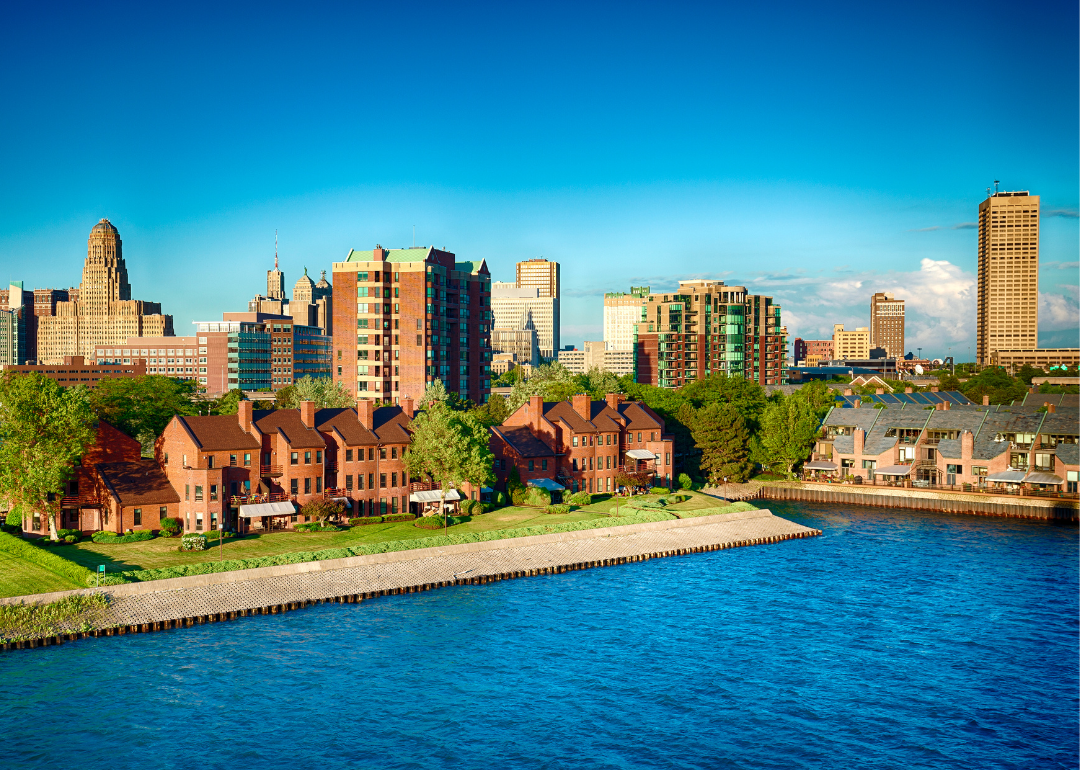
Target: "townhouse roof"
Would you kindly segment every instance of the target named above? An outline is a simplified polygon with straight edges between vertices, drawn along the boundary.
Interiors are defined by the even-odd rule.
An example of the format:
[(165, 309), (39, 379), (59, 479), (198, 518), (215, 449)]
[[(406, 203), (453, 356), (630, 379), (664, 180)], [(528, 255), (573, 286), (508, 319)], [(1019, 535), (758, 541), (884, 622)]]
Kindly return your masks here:
[(201, 449), (209, 451), (252, 449), (257, 450), (261, 448), (260, 442), (252, 435), (241, 429), (236, 415), (184, 416), (178, 416), (174, 419), (179, 420), (195, 438)]
[(969, 430), (975, 435), (978, 431), (990, 410), (983, 407), (950, 407), (950, 410), (934, 410), (930, 412), (930, 418), (926, 425), (926, 429), (939, 431), (956, 430)]
[(541, 457), (554, 457), (554, 452), (547, 444), (535, 436), (529, 426), (494, 426), (490, 429), (521, 456), (526, 458)]
[(608, 433), (622, 431), (622, 422), (620, 419), (620, 413), (613, 409), (604, 401), (591, 401), (591, 421), (598, 431)]
[(842, 454), (854, 454), (854, 438), (851, 434), (844, 436), (838, 436), (834, 438), (833, 444), (834, 452)]
[(366, 445), (377, 445), (378, 437), (361, 423), (355, 409), (349, 408), (324, 408), (316, 412), (316, 424), (319, 431), (325, 433), (329, 433), (336, 429), (342, 437), (346, 444), (351, 446)]
[(960, 439), (944, 439), (938, 442), (937, 449), (938, 454), (948, 459), (962, 459), (962, 443)]
[(835, 397), (839, 405), (846, 408), (852, 407), (856, 401), (867, 399), (871, 402), (881, 402), (891, 407), (904, 404), (911, 405), (925, 406), (948, 402), (953, 405), (967, 405), (974, 404), (968, 398), (958, 391), (943, 391), (939, 392), (907, 393), (900, 393), (837, 395)]
[(597, 428), (591, 421), (584, 418), (575, 411), (571, 402), (565, 401), (557, 402), (544, 402), (543, 414), (551, 423), (561, 419), (574, 433), (597, 433)]
[(1080, 408), (1080, 395), (1076, 394), (1058, 394), (1026, 393), (1021, 405), (1027, 406), (1032, 405), (1037, 407), (1041, 406), (1045, 403), (1049, 403), (1059, 407)]
[(627, 430), (653, 430), (661, 428), (661, 423), (646, 405), (641, 402), (632, 401), (619, 404), (619, 412), (627, 421)]
[(1067, 465), (1076, 466), (1080, 463), (1080, 444), (1073, 443), (1071, 444), (1058, 444), (1055, 449), (1055, 454), (1061, 461)]
[(326, 444), (325, 440), (316, 429), (307, 427), (301, 419), (299, 409), (280, 409), (278, 410), (258, 410), (253, 412), (253, 420), (260, 430), (266, 434), (282, 433), (286, 438), (290, 446), (298, 448), (323, 448)]
[(122, 506), (159, 505), (179, 502), (180, 498), (155, 460), (149, 459), (142, 459), (138, 461), (128, 462), (105, 463), (95, 466), (103, 483), (112, 495)]
[(871, 408), (847, 409), (837, 409), (833, 408), (825, 420), (823, 425), (841, 427), (860, 428), (868, 432), (884, 410)]
[[(1005, 433), (1037, 433), (1046, 413), (1026, 410), (1000, 409), (995, 414), (996, 419), (993, 421), (998, 432)], [(988, 417), (987, 426), (992, 422)]]
[(1069, 408), (1064, 408), (1052, 413), (1047, 413), (1040, 429), (1040, 433), (1055, 435), (1068, 435), (1075, 436), (1080, 435), (1080, 410)]

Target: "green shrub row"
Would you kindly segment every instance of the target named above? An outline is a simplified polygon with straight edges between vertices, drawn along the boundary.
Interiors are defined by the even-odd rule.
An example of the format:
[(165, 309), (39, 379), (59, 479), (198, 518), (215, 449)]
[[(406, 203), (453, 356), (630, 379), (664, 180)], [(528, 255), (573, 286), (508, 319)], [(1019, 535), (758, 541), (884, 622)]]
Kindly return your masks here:
[[(429, 516), (419, 518), (414, 522), (414, 526), (427, 530), (440, 530), (444, 528), (443, 516)], [(446, 519), (446, 526), (449, 527), (462, 523), (463, 519), (449, 515)]]
[(360, 526), (376, 524), (383, 522), (383, 516), (371, 516), (369, 517), (362, 517), (352, 518), (348, 520), (349, 526)]
[(399, 514), (390, 514), (383, 517), (385, 522), (399, 522), (412, 521), (417, 517), (413, 514), (407, 513), (401, 513)]
[(577, 531), (624, 525), (670, 520), (675, 517), (659, 511), (643, 511), (632, 514), (584, 521), (542, 525), (513, 529), (479, 532), (467, 532), (398, 541), (393, 541), (327, 549), (311, 552), (296, 552), (256, 558), (227, 560), (220, 562), (207, 562), (152, 569), (126, 571), (122, 574), (130, 580), (145, 581), (255, 568), (402, 551), (459, 544), (494, 541), (517, 537)]
[(571, 512), (571, 505), (565, 503), (561, 504), (554, 504), (546, 506), (546, 514), (567, 514)]
[(586, 491), (580, 491), (570, 495), (570, 496), (564, 500), (571, 505), (584, 506), (592, 504), (593, 495)]
[(103, 544), (122, 544), (150, 540), (154, 538), (155, 534), (149, 530), (142, 530), (123, 535), (117, 535), (116, 533), (101, 531), (93, 533), (91, 538), (94, 543)]
[(317, 521), (298, 524), (295, 528), (295, 531), (300, 532), (321, 532), (338, 531), (340, 528), (330, 523), (319, 522)]
[(93, 585), (94, 576), (91, 571), (82, 566), (47, 551), (17, 536), (6, 533), (0, 533), (0, 550), (13, 556), (23, 559), (69, 579), (79, 585)]

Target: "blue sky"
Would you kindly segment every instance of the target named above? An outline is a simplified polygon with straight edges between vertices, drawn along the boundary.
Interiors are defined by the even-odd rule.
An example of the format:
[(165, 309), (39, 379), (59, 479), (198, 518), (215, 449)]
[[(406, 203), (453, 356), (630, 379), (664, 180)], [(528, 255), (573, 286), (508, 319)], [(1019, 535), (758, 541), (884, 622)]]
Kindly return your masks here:
[(134, 297), (162, 302), (185, 334), (192, 320), (218, 318), (264, 289), (276, 228), (288, 284), (307, 267), (314, 276), (354, 248), (417, 242), (449, 248), (464, 259), (486, 258), (496, 279), (512, 280), (514, 261), (541, 255), (563, 263), (564, 342), (602, 337), (602, 293), (644, 283), (668, 289), (681, 277), (716, 277), (778, 297), (791, 337), (827, 335), (833, 322), (866, 325), (870, 293), (892, 289), (909, 300), (909, 348), (968, 360), (973, 354), (977, 208), (992, 180), (1042, 196), (1041, 343), (1078, 345), (1078, 130), (1076, 3), (838, 4), (480, 4), (342, 5), (198, 7), (24, 5), (7, 11), (8, 44), (0, 51), (4, 103), (0, 173), (0, 279), (21, 279), (32, 287), (78, 284), (88, 229), (103, 216), (121, 229)]

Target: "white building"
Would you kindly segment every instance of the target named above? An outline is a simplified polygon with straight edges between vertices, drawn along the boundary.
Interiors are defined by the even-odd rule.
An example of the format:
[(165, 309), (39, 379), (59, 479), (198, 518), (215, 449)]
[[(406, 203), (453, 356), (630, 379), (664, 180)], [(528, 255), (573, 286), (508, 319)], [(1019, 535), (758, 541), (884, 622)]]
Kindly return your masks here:
[(634, 350), (613, 350), (606, 348), (606, 343), (602, 341), (585, 341), (582, 350), (559, 350), (558, 355), (558, 361), (574, 374), (583, 374), (595, 366), (618, 376), (634, 373)]
[(604, 341), (609, 351), (634, 351), (636, 325), (645, 319), (645, 309), (651, 287), (631, 287), (630, 293), (616, 292), (606, 293), (604, 297)]
[(559, 312), (558, 297), (540, 297), (537, 287), (519, 288), (514, 283), (502, 282), (493, 282), (491, 293), (491, 306), (493, 322), (493, 329), (519, 330), (529, 328), (529, 324), (535, 327), (540, 356), (546, 359), (554, 358), (559, 346)]

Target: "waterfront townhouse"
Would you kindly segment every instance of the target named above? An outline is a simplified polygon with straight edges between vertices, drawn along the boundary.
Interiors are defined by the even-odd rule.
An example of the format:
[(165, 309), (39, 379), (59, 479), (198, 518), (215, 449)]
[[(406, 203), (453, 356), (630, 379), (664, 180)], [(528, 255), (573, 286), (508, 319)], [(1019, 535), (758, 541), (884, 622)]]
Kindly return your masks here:
[(516, 466), (523, 481), (549, 479), (573, 492), (609, 493), (617, 489), (616, 479), (623, 472), (650, 471), (659, 483), (671, 485), (673, 438), (664, 433), (664, 421), (642, 402), (624, 402), (621, 394), (608, 394), (605, 401), (593, 401), (587, 394), (578, 394), (568, 401), (546, 402), (539, 396), (533, 396), (500, 425), (492, 428), (490, 445), (495, 457), (495, 471), (500, 485), (505, 486), (511, 468)]
[[(241, 428), (250, 430), (253, 425), (261, 436), (262, 472), (264, 483), (271, 494), (281, 496), (301, 506), (313, 499), (322, 498), (325, 469), (326, 440), (317, 428), (315, 402), (306, 401), (300, 403), (299, 409), (287, 409), (251, 412), (250, 402), (241, 402), (242, 408), (238, 413)], [(252, 425), (246, 424), (249, 418)]]

